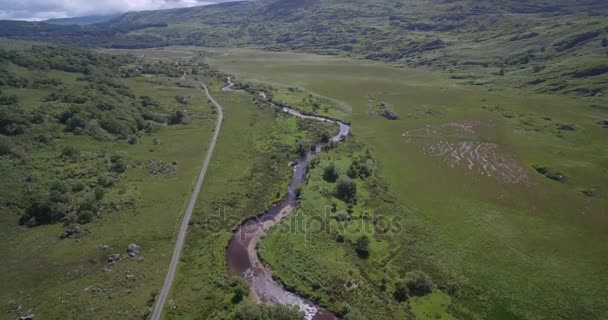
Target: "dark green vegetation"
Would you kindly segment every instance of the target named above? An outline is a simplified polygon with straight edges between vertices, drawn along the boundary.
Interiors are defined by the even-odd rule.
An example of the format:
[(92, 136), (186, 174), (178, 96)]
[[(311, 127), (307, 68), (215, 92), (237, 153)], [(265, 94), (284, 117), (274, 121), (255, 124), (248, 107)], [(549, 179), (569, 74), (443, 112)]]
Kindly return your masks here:
[[(181, 268), (188, 286), (185, 291), (178, 285), (168, 315), (201, 314), (244, 319), (301, 319), (301, 314), (284, 307), (259, 308), (247, 305), (247, 285), (225, 272), (223, 251), (233, 227), (246, 218), (262, 212), (283, 195), (291, 168), (288, 163), (297, 157), (300, 150), (336, 133), (333, 126), (312, 121), (300, 121), (272, 109), (255, 95), (243, 92), (220, 94), (224, 76), (201, 63), (198, 55), (168, 59), (151, 51), (145, 59), (129, 55), (113, 55), (66, 47), (32, 46), (21, 43), (10, 43), (19, 50), (2, 50), (2, 92), (0, 150), (1, 187), (2, 255), (5, 259), (0, 272), (3, 285), (0, 298), (8, 304), (1, 317), (15, 318), (30, 310), (42, 318), (140, 319), (148, 317), (165, 274), (173, 244), (172, 240), (185, 202), (189, 196), (215, 121), (215, 113), (198, 87), (188, 79), (195, 77), (209, 84), (212, 92), (225, 107), (225, 124), (205, 187), (188, 241), (198, 245), (186, 248)], [(206, 275), (195, 282), (208, 295), (204, 304), (199, 296), (193, 296), (191, 277), (201, 272)], [(136, 243), (141, 247), (133, 258), (126, 257), (128, 243)], [(198, 256), (199, 250), (218, 254)]]
[(0, 36), (33, 40), (43, 40), (90, 46), (125, 48), (154, 47), (172, 45), (190, 45), (219, 47), (232, 46), (255, 46), (272, 50), (294, 50), (330, 54), (341, 54), (426, 67), (451, 73), (453, 78), (469, 84), (500, 88), (505, 85), (527, 87), (538, 92), (557, 92), (588, 96), (592, 96), (606, 91), (606, 57), (608, 53), (606, 46), (608, 5), (603, 0), (515, 1), (432, 0), (428, 1), (355, 0), (351, 1), (325, 0), (261, 0), (213, 5), (204, 7), (129, 13), (101, 23), (89, 26), (62, 26), (45, 23), (0, 22)]
[(98, 15), (86, 16), (70, 18), (60, 18), (54, 19), (44, 20), (44, 23), (59, 25), (89, 25), (104, 22), (118, 17), (121, 14), (111, 14), (109, 15)]
[[(142, 134), (152, 134), (166, 124), (177, 125), (185, 121), (181, 110), (176, 110), (148, 96), (138, 96), (118, 77), (134, 74), (131, 65), (136, 62), (135, 57), (103, 55), (80, 49), (45, 46), (35, 46), (28, 50), (0, 50), (0, 82), (6, 92), (0, 96), (0, 131), (2, 142), (2, 154), (11, 154), (5, 160), (5, 168), (15, 181), (12, 189), (15, 194), (7, 195), (11, 208), (22, 213), (18, 223), (29, 226), (61, 222), (67, 225), (74, 223), (89, 223), (100, 211), (109, 211), (116, 207), (135, 205), (136, 200), (130, 198), (110, 200), (105, 196), (116, 181), (121, 179), (128, 167), (126, 156), (109, 150), (98, 153), (85, 153), (75, 146), (61, 143), (68, 136), (83, 136), (92, 141), (125, 141), (130, 144), (137, 144)], [(36, 153), (59, 149), (56, 157), (43, 160), (50, 170), (40, 169)], [(20, 99), (18, 94), (27, 93), (31, 95)], [(19, 187), (25, 181), (27, 192)], [(64, 72), (74, 76), (56, 74), (52, 72)], [(44, 75), (34, 78), (36, 73)]]
[[(0, 219), (3, 263), (0, 269), (0, 299), (5, 307), (0, 312), (0, 319), (11, 319), (32, 313), (41, 318), (101, 318), (140, 319), (154, 301), (154, 293), (161, 285), (173, 246), (171, 242), (185, 201), (189, 196), (216, 118), (201, 91), (195, 86), (185, 87), (186, 81), (161, 74), (145, 74), (141, 65), (161, 66), (161, 62), (128, 56), (113, 56), (76, 48), (35, 46), (25, 43), (7, 43), (7, 47), (19, 50), (0, 50), (0, 73), (2, 97), (0, 108)], [(189, 70), (196, 69), (204, 81), (213, 81), (215, 73), (189, 59), (180, 68)], [(140, 248), (128, 258), (127, 246), (135, 242)]]

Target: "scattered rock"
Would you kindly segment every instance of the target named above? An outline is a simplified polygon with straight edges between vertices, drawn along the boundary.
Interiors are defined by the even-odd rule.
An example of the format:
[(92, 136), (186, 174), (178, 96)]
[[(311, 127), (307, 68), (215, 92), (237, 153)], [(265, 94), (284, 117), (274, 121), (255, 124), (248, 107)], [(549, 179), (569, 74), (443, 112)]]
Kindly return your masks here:
[(76, 224), (71, 227), (68, 227), (63, 234), (62, 233), (61, 239), (72, 238), (76, 238), (81, 236), (82, 230), (81, 226), (78, 224)]
[(188, 99), (187, 98), (183, 96), (178, 96), (180, 97), (176, 97), (176, 101), (181, 104), (186, 104), (188, 103)]
[(176, 173), (177, 167), (177, 163), (178, 162), (174, 161), (170, 163), (159, 160), (148, 160), (141, 163), (140, 162), (140, 166), (148, 170), (148, 173), (153, 176), (159, 176), (157, 175), (168, 176)]
[(15, 312), (21, 310), (22, 306), (19, 304), (14, 300), (10, 300), (7, 304), (7, 306), (9, 310)]
[(30, 315), (21, 316), (16, 319), (18, 320), (34, 320), (34, 314), (30, 314)]
[(562, 125), (558, 125), (558, 129), (560, 130), (567, 131), (573, 131), (575, 130), (575, 126), (573, 125), (566, 125), (560, 124)]
[(552, 180), (560, 182), (564, 182), (567, 179), (565, 175), (564, 175), (559, 172), (555, 172), (551, 170), (548, 168), (542, 166), (538, 166), (534, 165), (533, 168), (539, 173)]
[(99, 249), (106, 251), (110, 249), (110, 246), (103, 244), (105, 245), (99, 245)]
[(582, 194), (588, 197), (595, 197), (599, 191), (600, 190), (599, 186), (594, 186), (588, 189), (584, 190), (581, 191)]
[(113, 254), (109, 256), (107, 261), (106, 266), (110, 267), (116, 265), (122, 258), (123, 257), (119, 254)]
[(602, 120), (596, 123), (601, 126), (603, 128), (608, 128), (608, 120)]
[(141, 260), (140, 248), (137, 244), (133, 243), (132, 243), (128, 245), (127, 248), (128, 257), (132, 259)]

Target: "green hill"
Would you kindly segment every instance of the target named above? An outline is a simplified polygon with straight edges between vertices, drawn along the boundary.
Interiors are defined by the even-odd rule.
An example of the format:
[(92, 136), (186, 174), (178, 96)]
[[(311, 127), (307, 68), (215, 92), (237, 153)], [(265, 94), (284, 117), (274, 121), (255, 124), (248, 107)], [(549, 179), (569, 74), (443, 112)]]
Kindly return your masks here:
[(234, 2), (200, 7), (128, 13), (105, 22), (89, 26), (60, 26), (41, 23), (1, 22), (0, 36), (33, 40), (48, 40), (79, 45), (124, 48), (156, 47), (171, 45), (191, 45), (212, 47), (239, 46), (254, 46), (272, 50), (292, 50), (331, 54), (346, 54), (371, 59), (403, 63), (412, 66), (420, 66), (450, 72), (453, 78), (475, 85), (496, 83), (527, 87), (540, 92), (556, 92), (587, 96), (599, 95), (606, 90), (608, 31), (608, 3), (599, 0), (571, 1), (485, 1), (477, 0), (425, 1), (411, 0), (400, 2), (385, 0), (364, 1), (310, 0), (261, 0), (257, 1)]
[(119, 16), (119, 14), (110, 14), (108, 15), (97, 15), (85, 16), (69, 18), (62, 18), (45, 20), (44, 22), (46, 23), (60, 25), (88, 25), (105, 22), (111, 19), (115, 18)]

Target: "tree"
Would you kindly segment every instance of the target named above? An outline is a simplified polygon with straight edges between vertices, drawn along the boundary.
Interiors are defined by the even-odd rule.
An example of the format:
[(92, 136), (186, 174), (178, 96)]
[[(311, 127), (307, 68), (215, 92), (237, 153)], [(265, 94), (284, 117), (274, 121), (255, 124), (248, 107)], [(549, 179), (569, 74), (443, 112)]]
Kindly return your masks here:
[(358, 256), (362, 258), (365, 258), (369, 256), (369, 250), (370, 238), (365, 235), (363, 235), (358, 238), (355, 243), (355, 250)]
[(602, 40), (602, 47), (608, 47), (608, 38), (604, 37)]
[(340, 177), (336, 185), (336, 196), (340, 199), (346, 202), (354, 202), (356, 198), (357, 190), (357, 186), (355, 181), (347, 177)]
[(417, 270), (406, 273), (405, 283), (411, 295), (418, 296), (422, 296), (427, 294), (431, 292), (435, 286), (431, 278), (424, 272), (419, 270)]
[(325, 181), (333, 183), (334, 182), (338, 179), (339, 175), (336, 168), (334, 163), (333, 162), (324, 168), (323, 177)]

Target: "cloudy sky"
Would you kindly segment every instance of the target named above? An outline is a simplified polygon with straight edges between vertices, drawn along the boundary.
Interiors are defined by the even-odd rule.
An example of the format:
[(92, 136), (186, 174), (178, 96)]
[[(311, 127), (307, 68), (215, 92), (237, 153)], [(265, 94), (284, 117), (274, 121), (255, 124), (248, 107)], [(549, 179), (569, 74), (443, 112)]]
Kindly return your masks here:
[(0, 20), (8, 19), (23, 20), (41, 20), (53, 18), (60, 18), (91, 15), (99, 15), (125, 12), (132, 11), (162, 9), (203, 5), (221, 2), (230, 1), (231, 0), (0, 0)]

